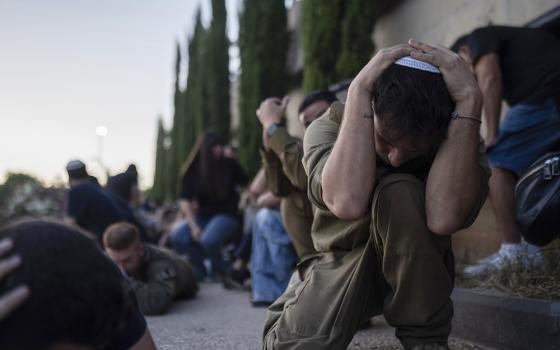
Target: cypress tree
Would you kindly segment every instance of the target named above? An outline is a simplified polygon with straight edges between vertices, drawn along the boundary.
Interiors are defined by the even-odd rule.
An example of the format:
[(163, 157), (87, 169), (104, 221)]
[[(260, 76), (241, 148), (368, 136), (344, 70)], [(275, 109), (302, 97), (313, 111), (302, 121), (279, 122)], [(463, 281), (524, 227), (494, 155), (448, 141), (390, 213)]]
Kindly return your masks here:
[(374, 47), (371, 35), (375, 21), (375, 11), (376, 2), (369, 0), (347, 0), (345, 6), (344, 17), (342, 24), (340, 52), (336, 64), (336, 80), (347, 79), (352, 79), (369, 60), (373, 52)]
[(201, 60), (199, 46), (202, 39), (201, 35), (205, 33), (200, 20), (200, 10), (199, 10), (193, 34), (189, 39), (187, 44), (188, 50), (188, 60), (187, 81), (184, 94), (184, 129), (182, 135), (184, 142), (184, 151), (181, 157), (178, 171), (180, 171), (183, 164), (191, 150), (196, 140), (197, 136), (204, 128), (203, 121), (205, 117), (204, 106), (204, 101), (202, 100), (203, 78), (200, 70), (202, 69), (203, 63)]
[(176, 192), (174, 190), (181, 162), (181, 157), (183, 156), (184, 148), (182, 136), (182, 132), (184, 128), (184, 121), (183, 94), (180, 88), (180, 80), (181, 56), (180, 47), (177, 43), (176, 48), (175, 75), (174, 92), (174, 106), (173, 125), (171, 131), (171, 144), (168, 153), (169, 158), (166, 163), (167, 175), (169, 183), (166, 185), (171, 186), (170, 193), (172, 198)]
[(212, 0), (212, 19), (208, 33), (208, 38), (205, 42), (207, 45), (205, 55), (206, 59), (205, 62), (209, 68), (206, 72), (206, 78), (207, 103), (209, 123), (208, 126), (226, 137), (229, 137), (230, 121), (230, 93), (229, 66), (229, 47), (230, 43), (226, 31), (227, 13), (226, 11), (225, 0)]
[(188, 44), (188, 53), (189, 57), (188, 64), (188, 72), (185, 96), (186, 102), (186, 108), (185, 113), (192, 127), (190, 129), (195, 138), (200, 133), (209, 126), (207, 96), (207, 78), (206, 73), (209, 69), (205, 61), (206, 57), (206, 49), (207, 31), (203, 26), (201, 20), (201, 12), (199, 7), (197, 12), (194, 30)]
[(319, 0), (304, 0), (302, 3), (302, 45), (304, 58), (303, 79), (303, 89), (305, 94), (313, 90), (327, 88), (328, 85), (336, 81), (335, 67), (340, 48), (341, 22), (344, 15), (344, 0), (333, 0), (329, 1)]
[(288, 45), (287, 18), (284, 0), (244, 0), (239, 22), (239, 43), (241, 63), (240, 90), (240, 101), (239, 108), (240, 112), (239, 147), (238, 153), (241, 164), (251, 173), (255, 174), (260, 165), (258, 150), (262, 143), (262, 128), (257, 119), (255, 112), (262, 100), (267, 97), (274, 96), (282, 97), (286, 92), (286, 57)]
[(154, 177), (153, 184), (151, 192), (151, 197), (159, 202), (163, 202), (165, 198), (165, 159), (166, 151), (165, 146), (166, 132), (164, 128), (163, 123), (161, 116), (159, 116), (157, 124), (157, 136), (156, 143), (155, 162)]

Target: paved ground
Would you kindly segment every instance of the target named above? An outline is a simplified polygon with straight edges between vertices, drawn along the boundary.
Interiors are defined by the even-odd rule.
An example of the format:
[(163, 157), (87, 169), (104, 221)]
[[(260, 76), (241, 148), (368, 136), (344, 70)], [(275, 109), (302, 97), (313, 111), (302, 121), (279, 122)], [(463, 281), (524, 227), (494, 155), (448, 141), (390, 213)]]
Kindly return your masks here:
[[(193, 300), (177, 303), (169, 313), (164, 316), (148, 317), (149, 327), (160, 350), (182, 349), (189, 350), (243, 350), (260, 349), (260, 343), (262, 327), (265, 318), (266, 308), (256, 309), (251, 307), (248, 301), (249, 294), (245, 292), (224, 290), (220, 284), (212, 284), (206, 283), (201, 286), (201, 290), (197, 298)], [(348, 348), (350, 350), (381, 349), (401, 349), (390, 327), (385, 324), (383, 318), (375, 318), (373, 327), (357, 334)], [(451, 349), (490, 349), (451, 339)]]

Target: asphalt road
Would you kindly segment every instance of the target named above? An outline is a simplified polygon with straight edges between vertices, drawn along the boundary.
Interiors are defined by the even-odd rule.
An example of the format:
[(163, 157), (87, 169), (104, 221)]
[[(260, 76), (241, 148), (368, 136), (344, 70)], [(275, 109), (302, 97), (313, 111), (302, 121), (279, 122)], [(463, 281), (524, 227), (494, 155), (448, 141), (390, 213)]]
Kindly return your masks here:
[[(220, 284), (212, 283), (203, 283), (198, 297), (192, 300), (177, 302), (165, 316), (148, 317), (148, 324), (159, 350), (185, 349), (192, 350), (242, 350), (261, 349), (261, 333), (266, 314), (266, 308), (253, 308), (248, 301), (249, 294), (245, 292), (224, 290)], [(373, 319), (373, 327), (357, 333), (348, 349), (353, 350), (378, 349), (402, 349), (394, 335), (394, 330), (385, 323), (382, 317)], [(490, 349), (451, 339), (450, 344), (452, 349)]]

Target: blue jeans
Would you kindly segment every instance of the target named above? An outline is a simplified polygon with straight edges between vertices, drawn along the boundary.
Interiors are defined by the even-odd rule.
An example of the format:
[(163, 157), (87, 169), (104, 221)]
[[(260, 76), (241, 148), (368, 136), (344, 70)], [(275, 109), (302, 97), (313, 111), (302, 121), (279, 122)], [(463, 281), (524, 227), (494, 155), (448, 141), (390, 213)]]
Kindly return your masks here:
[(222, 248), (225, 243), (233, 237), (239, 228), (239, 223), (233, 216), (225, 214), (217, 214), (207, 221), (197, 216), (196, 221), (203, 231), (199, 242), (194, 241), (191, 235), (191, 231), (186, 221), (176, 228), (170, 235), (170, 241), (173, 249), (180, 254), (186, 254), (193, 266), (199, 279), (204, 279), (207, 275), (204, 259), (209, 258), (211, 262), (213, 273), (226, 272), (226, 267), (222, 257)]
[(297, 258), (289, 237), (282, 223), (281, 216), (279, 210), (263, 208), (259, 210), (253, 224), (253, 236), (251, 262), (252, 290), (252, 296), (254, 301), (273, 302), (283, 293), (287, 286)]
[(560, 147), (560, 112), (554, 100), (550, 98), (543, 102), (530, 104), (522, 103), (512, 106), (508, 111), (500, 127), (497, 143), (487, 149), (489, 162), (492, 166), (507, 169), (520, 175), (536, 160), (548, 152), (556, 150)]

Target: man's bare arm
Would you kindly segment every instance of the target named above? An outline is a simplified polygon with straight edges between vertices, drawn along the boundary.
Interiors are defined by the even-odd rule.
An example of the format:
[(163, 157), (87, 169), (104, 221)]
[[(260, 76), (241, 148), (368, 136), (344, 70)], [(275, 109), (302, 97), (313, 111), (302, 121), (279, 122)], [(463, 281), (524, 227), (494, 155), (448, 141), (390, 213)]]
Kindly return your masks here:
[[(426, 193), (426, 203), (427, 225), (434, 234), (446, 235), (451, 234), (461, 229), (468, 216), (476, 204), (480, 194), (480, 171), (478, 163), (479, 122), (473, 119), (459, 118), (451, 121), (448, 131), (447, 138), (440, 147), (433, 163), (427, 180)], [(440, 46), (433, 46), (411, 41), (412, 46), (423, 51), (424, 53), (412, 52), (412, 56), (435, 65), (440, 69), (452, 98), (456, 104), (456, 110), (460, 115), (480, 119), (482, 97), (475, 79), (467, 64), (457, 55), (447, 49)]]
[(323, 170), (322, 179), (323, 200), (328, 208), (333, 214), (342, 219), (357, 219), (364, 215), (367, 210), (370, 197), (373, 190), (375, 178), (376, 158), (374, 139), (374, 130), (372, 100), (372, 89), (375, 81), (382, 71), (399, 58), (410, 54), (411, 47), (407, 45), (400, 45), (391, 48), (380, 50), (357, 75), (350, 85), (342, 123), (337, 140)]
[(498, 54), (494, 53), (490, 53), (480, 57), (477, 61), (474, 68), (478, 80), (478, 84), (482, 92), (483, 98), (484, 117), (486, 124), (486, 131), (485, 146), (491, 146), (496, 142), (496, 138), (498, 134), (502, 101), (502, 84), (501, 71)]

